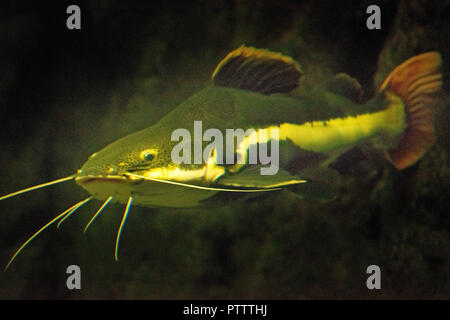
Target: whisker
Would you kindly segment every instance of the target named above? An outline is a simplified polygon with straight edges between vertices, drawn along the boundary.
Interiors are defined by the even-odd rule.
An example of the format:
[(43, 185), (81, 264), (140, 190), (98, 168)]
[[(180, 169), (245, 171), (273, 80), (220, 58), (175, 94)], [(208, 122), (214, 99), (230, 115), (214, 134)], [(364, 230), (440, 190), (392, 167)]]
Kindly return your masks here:
[[(49, 222), (42, 227), (27, 240), (21, 245), (21, 246), (15, 253), (9, 261), (5, 268), (4, 267), (4, 271), (6, 271), (17, 256), (29, 243), (30, 242), (43, 231), (52, 224), (65, 215), (76, 207), (80, 202), (72, 206), (54, 218)], [(85, 200), (85, 201), (89, 199), (89, 201), (92, 197), (89, 198)]]
[(102, 211), (113, 198), (111, 195), (103, 204), (94, 215), (90, 220), (86, 226), (85, 227), (83, 232), (85, 233), (89, 227), (96, 218)]
[[(282, 188), (276, 187), (272, 188), (256, 189), (231, 189), (223, 188), (207, 187), (189, 184), (178, 182), (147, 177), (139, 175), (128, 173), (125, 175), (129, 176), (136, 177), (152, 181), (182, 186), (192, 188), (204, 190), (216, 191), (235, 192), (266, 192), (271, 191), (282, 190)], [(305, 183), (308, 181), (304, 180), (301, 180), (297, 183)]]
[(57, 228), (59, 228), (62, 222), (63, 222), (68, 218), (77, 210), (83, 205), (89, 201), (94, 197), (92, 196), (86, 199), (81, 201), (73, 206), (72, 205), (72, 210), (68, 211), (65, 216), (61, 219), (57, 225)]
[(8, 198), (13, 197), (17, 195), (31, 191), (42, 188), (59, 183), (70, 180), (74, 179), (74, 178), (76, 175), (75, 174), (64, 178), (52, 181), (38, 185), (23, 189), (4, 196), (0, 197), (0, 201)]
[(128, 200), (124, 214), (120, 225), (118, 231), (116, 239), (115, 252), (115, 260), (118, 261), (118, 252), (120, 239), (123, 227), (126, 221), (129, 211), (131, 205), (133, 200), (132, 196), (130, 196)]

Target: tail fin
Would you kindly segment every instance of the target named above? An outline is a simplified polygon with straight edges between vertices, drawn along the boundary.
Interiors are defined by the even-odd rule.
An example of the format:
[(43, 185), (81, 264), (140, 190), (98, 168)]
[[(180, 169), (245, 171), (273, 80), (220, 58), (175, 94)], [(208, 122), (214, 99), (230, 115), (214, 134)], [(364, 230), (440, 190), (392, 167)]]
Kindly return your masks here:
[(381, 85), (380, 90), (384, 90), (399, 96), (405, 104), (406, 120), (406, 128), (402, 136), (396, 146), (385, 153), (387, 157), (397, 169), (401, 170), (417, 162), (427, 151), (435, 141), (434, 120), (432, 106), (433, 102), (428, 95), (437, 92), (441, 87), (441, 80), (442, 76), (440, 72), (441, 62), (441, 55), (437, 52), (428, 52), (411, 58), (404, 62), (393, 70)]

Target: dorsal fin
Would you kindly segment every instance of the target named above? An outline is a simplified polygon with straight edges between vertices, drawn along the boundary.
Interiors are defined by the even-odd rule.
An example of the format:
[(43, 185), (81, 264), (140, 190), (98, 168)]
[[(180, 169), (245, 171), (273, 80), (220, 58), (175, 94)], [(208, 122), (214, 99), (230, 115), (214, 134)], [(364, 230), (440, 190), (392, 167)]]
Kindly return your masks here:
[(302, 74), (299, 64), (289, 57), (264, 49), (242, 46), (228, 54), (217, 66), (212, 76), (215, 85), (240, 89), (250, 90), (264, 94), (281, 93), (286, 93), (290, 92), (298, 86), (298, 81)]

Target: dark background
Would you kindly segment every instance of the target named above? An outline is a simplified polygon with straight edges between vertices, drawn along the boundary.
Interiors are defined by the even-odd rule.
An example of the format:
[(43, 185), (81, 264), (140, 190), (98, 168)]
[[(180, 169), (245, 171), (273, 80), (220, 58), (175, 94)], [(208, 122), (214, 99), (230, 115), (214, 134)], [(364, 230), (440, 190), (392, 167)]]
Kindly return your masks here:
[[(388, 72), (410, 56), (431, 50), (439, 50), (443, 57), (444, 88), (436, 104), (438, 142), (418, 164), (400, 173), (387, 164), (375, 180), (348, 178), (338, 182), (342, 194), (336, 202), (325, 204), (297, 200), (285, 195), (270, 197), (259, 203), (233, 203), (226, 207), (203, 210), (155, 210), (133, 207), (123, 233), (118, 264), (113, 259), (115, 235), (124, 209), (120, 204), (108, 207), (84, 236), (82, 230), (101, 203), (94, 201), (84, 207), (58, 230), (52, 227), (32, 242), (16, 259), (7, 273), (0, 274), (0, 299), (91, 298), (113, 299), (234, 298), (296, 299), (313, 298), (449, 298), (449, 185), (448, 72), (449, 6), (445, 1), (124, 1), (3, 1), (0, 7), (0, 139), (1, 143), (0, 194), (70, 175), (78, 169), (90, 154), (122, 136), (153, 124), (182, 101), (209, 84), (210, 75), (219, 61), (230, 51), (243, 44), (279, 51), (299, 61), (305, 73), (300, 90), (306, 90), (344, 71), (361, 81), (367, 100)], [(0, 205), (0, 264), (5, 265), (20, 244), (58, 213), (88, 195), (71, 181), (49, 188), (2, 201)], [(82, 291), (66, 290), (66, 267), (72, 264), (80, 265), (82, 272)], [(382, 290), (370, 291), (365, 286), (367, 265), (378, 264), (382, 271)], [(70, 31), (66, 27), (66, 7), (71, 4), (80, 5), (82, 29)], [(382, 30), (368, 30), (366, 9), (369, 4), (379, 4), (382, 15)]]

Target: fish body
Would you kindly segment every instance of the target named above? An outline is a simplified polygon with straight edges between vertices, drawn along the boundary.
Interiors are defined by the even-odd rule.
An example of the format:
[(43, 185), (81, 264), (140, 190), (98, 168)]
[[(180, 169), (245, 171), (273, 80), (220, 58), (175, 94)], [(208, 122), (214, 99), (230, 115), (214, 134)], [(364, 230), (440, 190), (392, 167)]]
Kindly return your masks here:
[[(432, 114), (427, 96), (439, 90), (441, 84), (440, 65), (440, 55), (434, 51), (410, 59), (394, 70), (374, 97), (365, 104), (355, 102), (362, 91), (357, 81), (344, 74), (338, 75), (328, 83), (318, 87), (303, 95), (293, 93), (302, 74), (300, 67), (295, 61), (278, 53), (242, 46), (229, 54), (217, 67), (213, 75), (213, 84), (187, 99), (157, 123), (143, 130), (117, 140), (92, 156), (79, 170), (75, 180), (97, 199), (104, 200), (111, 196), (116, 202), (126, 203), (131, 195), (137, 205), (163, 207), (189, 207), (204, 204), (219, 193), (235, 191), (275, 191), (286, 188), (302, 198), (307, 198), (305, 191), (317, 181), (323, 182), (329, 177), (330, 165), (340, 156), (354, 147), (369, 143), (382, 152), (399, 170), (414, 163), (426, 152), (434, 140)], [(202, 162), (174, 163), (172, 155), (180, 140), (173, 140), (172, 133), (183, 127), (192, 137), (203, 134), (196, 132), (195, 122), (201, 122), (203, 132), (213, 127), (225, 136), (228, 129), (255, 130), (255, 135), (236, 142), (233, 150), (236, 158), (244, 159), (245, 163), (223, 164), (223, 154), (213, 153)], [(259, 171), (261, 164), (249, 163), (249, 147), (256, 144), (258, 148), (276, 139), (268, 134), (261, 140), (261, 131), (271, 132), (276, 129), (279, 158), (278, 168), (275, 174), (265, 176)], [(211, 142), (202, 141), (202, 148), (197, 151), (192, 138), (190, 150), (199, 153)]]
[(328, 82), (303, 95), (295, 94), (302, 72), (299, 64), (290, 58), (267, 50), (242, 46), (228, 54), (218, 65), (212, 76), (213, 84), (190, 97), (154, 125), (119, 139), (89, 157), (87, 161), (74, 175), (31, 187), (0, 197), (3, 200), (23, 193), (74, 179), (82, 187), (90, 193), (88, 198), (77, 203), (58, 215), (42, 227), (20, 246), (6, 266), (5, 271), (17, 256), (31, 241), (52, 224), (58, 222), (58, 226), (82, 206), (94, 198), (104, 202), (85, 227), (84, 232), (111, 201), (127, 204), (116, 238), (115, 257), (117, 261), (120, 237), (132, 204), (150, 207), (167, 207), (182, 208), (227, 203), (241, 197), (254, 197), (285, 190), (302, 199), (328, 201), (336, 196), (330, 188), (337, 173), (342, 173), (341, 158), (356, 148), (375, 150), (381, 153), (399, 170), (414, 165), (434, 143), (433, 101), (430, 97), (441, 88), (441, 58), (438, 52), (429, 52), (408, 59), (390, 73), (372, 99), (365, 103), (359, 103), (361, 88), (358, 82), (345, 74), (339, 74)]

